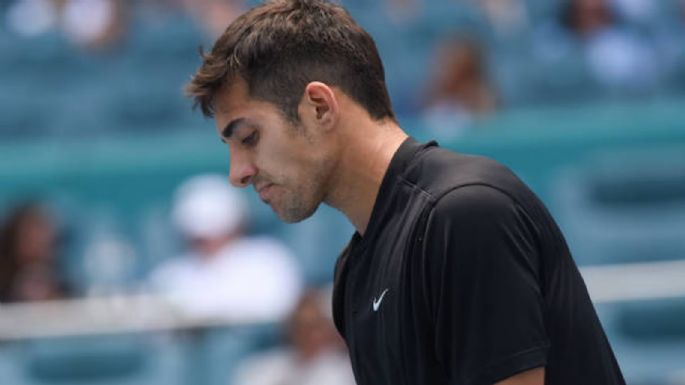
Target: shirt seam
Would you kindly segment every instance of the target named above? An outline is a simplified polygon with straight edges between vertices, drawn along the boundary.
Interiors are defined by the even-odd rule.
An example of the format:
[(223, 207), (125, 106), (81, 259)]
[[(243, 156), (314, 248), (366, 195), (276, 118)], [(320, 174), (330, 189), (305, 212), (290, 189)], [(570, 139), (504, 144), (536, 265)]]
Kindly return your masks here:
[(504, 195), (510, 199), (515, 203), (526, 211), (529, 211), (525, 209), (526, 206), (506, 190), (489, 183), (479, 182), (475, 182), (457, 185), (458, 186), (453, 186), (438, 195), (425, 190), (416, 184), (404, 178), (402, 178), (405, 182), (413, 187), (418, 190), (431, 197), (432, 203), (436, 204), (447, 195), (453, 192), (462, 188), (477, 186), (481, 186), (490, 188)]

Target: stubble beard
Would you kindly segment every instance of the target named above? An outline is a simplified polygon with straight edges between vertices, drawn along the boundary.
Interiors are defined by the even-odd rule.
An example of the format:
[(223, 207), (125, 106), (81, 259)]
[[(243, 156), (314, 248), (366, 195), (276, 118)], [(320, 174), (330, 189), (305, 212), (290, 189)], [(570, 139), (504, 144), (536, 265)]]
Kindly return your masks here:
[(314, 170), (310, 170), (306, 175), (306, 179), (302, 180), (295, 188), (283, 193), (280, 208), (272, 207), (276, 212), (281, 220), (287, 223), (296, 223), (308, 218), (314, 214), (325, 198), (330, 178), (332, 162), (328, 159), (323, 159)]
[(296, 223), (308, 218), (314, 214), (318, 208), (320, 201), (312, 200), (305, 200), (302, 195), (296, 193), (292, 193), (287, 196), (288, 200), (284, 200), (282, 209), (278, 210), (277, 213), (281, 220), (287, 223)]

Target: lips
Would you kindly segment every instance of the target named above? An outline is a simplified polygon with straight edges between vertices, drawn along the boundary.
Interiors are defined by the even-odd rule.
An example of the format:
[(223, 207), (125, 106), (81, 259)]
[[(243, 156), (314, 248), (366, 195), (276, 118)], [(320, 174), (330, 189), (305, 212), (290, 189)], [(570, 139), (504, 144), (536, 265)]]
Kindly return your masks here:
[(268, 202), (268, 194), (270, 190), (270, 187), (274, 185), (272, 184), (267, 184), (257, 188), (257, 191), (262, 201)]

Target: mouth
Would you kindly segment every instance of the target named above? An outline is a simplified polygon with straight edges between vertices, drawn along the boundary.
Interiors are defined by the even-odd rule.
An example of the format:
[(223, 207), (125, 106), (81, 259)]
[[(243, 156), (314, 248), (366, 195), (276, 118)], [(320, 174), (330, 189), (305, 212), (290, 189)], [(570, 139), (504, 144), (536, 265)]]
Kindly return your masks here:
[(268, 194), (270, 190), (270, 187), (273, 186), (273, 183), (268, 183), (258, 187), (256, 186), (255, 185), (256, 190), (260, 197), (263, 202), (268, 203)]

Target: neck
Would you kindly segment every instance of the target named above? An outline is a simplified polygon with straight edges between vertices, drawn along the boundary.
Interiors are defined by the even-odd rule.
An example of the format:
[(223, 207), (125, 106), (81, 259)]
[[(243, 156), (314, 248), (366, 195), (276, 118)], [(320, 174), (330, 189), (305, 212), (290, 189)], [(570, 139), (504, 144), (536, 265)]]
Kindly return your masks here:
[(393, 156), (407, 136), (394, 121), (387, 120), (382, 122), (371, 120), (367, 117), (348, 122), (350, 127), (343, 130), (340, 155), (330, 193), (326, 200), (327, 203), (341, 211), (355, 227), (362, 236), (367, 228), (380, 187)]

